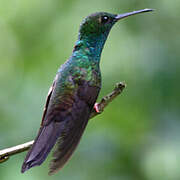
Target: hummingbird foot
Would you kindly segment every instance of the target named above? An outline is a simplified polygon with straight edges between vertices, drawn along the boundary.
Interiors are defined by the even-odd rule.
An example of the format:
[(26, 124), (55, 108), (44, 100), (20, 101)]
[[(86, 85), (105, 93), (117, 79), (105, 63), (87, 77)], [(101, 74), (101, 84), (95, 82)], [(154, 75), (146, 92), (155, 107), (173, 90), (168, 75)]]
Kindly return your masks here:
[(94, 104), (94, 108), (97, 113), (101, 113), (100, 108), (99, 110), (99, 105), (100, 104), (96, 103)]

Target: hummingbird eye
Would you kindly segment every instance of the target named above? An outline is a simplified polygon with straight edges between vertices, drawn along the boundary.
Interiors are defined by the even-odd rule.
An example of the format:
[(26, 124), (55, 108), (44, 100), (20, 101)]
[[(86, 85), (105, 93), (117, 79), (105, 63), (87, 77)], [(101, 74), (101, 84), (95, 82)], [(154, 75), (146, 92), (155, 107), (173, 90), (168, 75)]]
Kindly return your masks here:
[(105, 24), (106, 23), (109, 21), (109, 17), (107, 16), (102, 16), (101, 19), (101, 23)]

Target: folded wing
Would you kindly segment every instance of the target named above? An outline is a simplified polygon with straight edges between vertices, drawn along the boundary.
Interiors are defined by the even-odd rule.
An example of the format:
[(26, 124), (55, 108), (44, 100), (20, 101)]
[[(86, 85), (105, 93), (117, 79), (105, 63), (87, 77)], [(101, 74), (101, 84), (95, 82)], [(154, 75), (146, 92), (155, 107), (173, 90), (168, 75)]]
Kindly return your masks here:
[(91, 86), (87, 82), (83, 81), (73, 93), (64, 93), (59, 99), (59, 103), (51, 103), (51, 99), (53, 98), (53, 92), (55, 88), (55, 82), (47, 98), (47, 102), (45, 108), (42, 123), (38, 134), (32, 147), (28, 153), (23, 164), (22, 169), (22, 173), (34, 166), (40, 165), (44, 161), (51, 150), (57, 141), (58, 141), (56, 149), (53, 155), (54, 159), (52, 161), (50, 165), (50, 170), (49, 174), (51, 174), (62, 168), (74, 151), (78, 144), (86, 126), (91, 112), (94, 104), (96, 100), (100, 89), (99, 87)]

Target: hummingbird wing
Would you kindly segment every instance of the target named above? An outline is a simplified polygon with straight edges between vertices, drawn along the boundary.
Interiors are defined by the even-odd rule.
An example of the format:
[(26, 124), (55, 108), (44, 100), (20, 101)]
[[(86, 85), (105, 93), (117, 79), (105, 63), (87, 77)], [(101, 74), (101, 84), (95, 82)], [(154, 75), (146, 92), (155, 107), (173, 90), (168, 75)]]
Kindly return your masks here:
[[(57, 77), (56, 75), (54, 82), (53, 80), (53, 84), (50, 88), (46, 99), (46, 103), (44, 109), (42, 119), (41, 126), (39, 130), (38, 134), (32, 146), (28, 152), (22, 166), (21, 172), (23, 173), (27, 170), (34, 166), (39, 165), (44, 161), (46, 157), (45, 156), (44, 160), (42, 159), (37, 162), (35, 162), (35, 158), (38, 159), (40, 159), (36, 156), (39, 156), (40, 158), (40, 154), (42, 151), (41, 144), (47, 143), (46, 138), (48, 135), (47, 133), (45, 136), (45, 132), (49, 131), (50, 126), (49, 128), (47, 125), (47, 127), (43, 125), (44, 123), (42, 122), (44, 122), (48, 107), (51, 96), (54, 89), (55, 83), (57, 79)], [(39, 141), (41, 140), (42, 142)], [(47, 137), (47, 139), (49, 138)]]
[(90, 86), (88, 82), (84, 81), (81, 81), (76, 89), (73, 93), (66, 92), (59, 97), (59, 103), (52, 103), (54, 99), (57, 99), (54, 92), (56, 88), (56, 80), (55, 80), (52, 87), (49, 92), (49, 93), (45, 107), (42, 122), (39, 131), (38, 135), (35, 140), (33, 145), (28, 153), (22, 166), (22, 173), (34, 166), (40, 165), (44, 161), (58, 139), (57, 148), (53, 155), (54, 158), (50, 166), (50, 175), (54, 172), (63, 167), (74, 151), (78, 144), (85, 128), (87, 124), (91, 111), (99, 93), (100, 87)]

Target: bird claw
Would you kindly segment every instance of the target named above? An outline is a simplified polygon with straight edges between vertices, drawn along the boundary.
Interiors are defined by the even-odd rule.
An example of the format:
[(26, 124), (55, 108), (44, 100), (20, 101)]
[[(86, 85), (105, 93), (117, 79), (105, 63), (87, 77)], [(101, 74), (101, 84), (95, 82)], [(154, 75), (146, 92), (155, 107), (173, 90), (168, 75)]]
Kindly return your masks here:
[(98, 113), (100, 113), (101, 112), (99, 108), (99, 104), (97, 103), (95, 103), (94, 106), (95, 111)]

